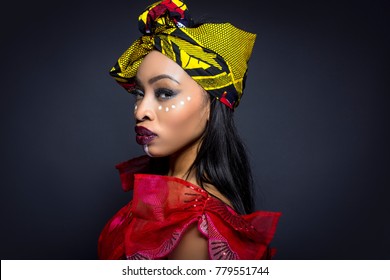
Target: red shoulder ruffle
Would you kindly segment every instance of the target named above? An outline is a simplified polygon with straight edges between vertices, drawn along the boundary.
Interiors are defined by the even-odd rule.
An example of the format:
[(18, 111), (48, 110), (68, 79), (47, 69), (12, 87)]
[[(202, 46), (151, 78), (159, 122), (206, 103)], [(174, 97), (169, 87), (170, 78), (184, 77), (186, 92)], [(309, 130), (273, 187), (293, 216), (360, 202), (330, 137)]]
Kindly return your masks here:
[[(197, 186), (178, 178), (166, 176), (139, 174), (130, 177), (121, 173), (122, 182), (126, 186), (134, 186), (133, 201), (119, 211), (106, 225), (99, 239), (99, 258), (106, 259), (116, 259), (120, 258), (135, 259), (161, 259), (166, 258), (179, 242), (181, 237), (192, 223), (196, 223), (200, 232), (208, 239), (210, 259), (255, 259), (270, 258), (274, 252), (268, 249), (275, 232), (280, 213), (274, 212), (258, 211), (248, 215), (240, 215), (221, 201), (211, 196), (205, 191)], [(126, 163), (121, 170), (126, 170)]]
[(134, 179), (134, 174), (143, 173), (149, 173), (149, 167), (150, 157), (145, 155), (143, 155), (118, 164), (114, 167), (119, 171), (120, 179), (122, 184), (122, 188), (124, 191), (128, 191), (133, 189)]

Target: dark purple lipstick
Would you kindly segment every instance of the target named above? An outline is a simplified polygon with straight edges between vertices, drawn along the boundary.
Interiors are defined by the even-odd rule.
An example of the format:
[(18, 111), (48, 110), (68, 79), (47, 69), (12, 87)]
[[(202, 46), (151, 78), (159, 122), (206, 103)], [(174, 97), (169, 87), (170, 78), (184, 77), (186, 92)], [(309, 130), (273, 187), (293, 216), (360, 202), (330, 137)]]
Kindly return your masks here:
[(136, 126), (135, 128), (136, 136), (136, 142), (140, 145), (146, 145), (152, 141), (157, 135), (148, 129), (144, 127), (140, 126)]

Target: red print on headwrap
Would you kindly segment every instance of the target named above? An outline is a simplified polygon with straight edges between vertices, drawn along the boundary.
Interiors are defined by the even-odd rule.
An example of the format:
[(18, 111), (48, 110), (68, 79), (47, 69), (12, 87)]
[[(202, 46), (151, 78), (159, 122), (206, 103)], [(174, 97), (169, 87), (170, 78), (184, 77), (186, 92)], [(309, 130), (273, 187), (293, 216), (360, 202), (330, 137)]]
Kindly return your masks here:
[(180, 27), (187, 26), (188, 22), (189, 22), (185, 15), (185, 11), (180, 7), (175, 4), (173, 0), (166, 0), (150, 9), (147, 16), (145, 29), (145, 33), (151, 33), (155, 26), (156, 20), (166, 14), (168, 14), (170, 20), (172, 20), (176, 26)]

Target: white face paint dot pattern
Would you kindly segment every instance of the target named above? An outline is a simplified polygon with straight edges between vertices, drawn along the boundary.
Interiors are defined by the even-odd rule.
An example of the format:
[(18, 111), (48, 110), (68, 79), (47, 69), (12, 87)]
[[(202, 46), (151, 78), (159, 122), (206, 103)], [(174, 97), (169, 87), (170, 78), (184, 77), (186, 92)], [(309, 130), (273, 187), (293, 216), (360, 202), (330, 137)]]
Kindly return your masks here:
[[(182, 106), (186, 103), (185, 102), (184, 100), (181, 100), (178, 105), (177, 103), (176, 105), (174, 104), (169, 107), (165, 107), (165, 112), (169, 112), (171, 107), (171, 109), (176, 109), (179, 105)], [(186, 98), (187, 102), (191, 101), (191, 97), (189, 96)], [(158, 105), (158, 110), (160, 110), (160, 112), (163, 108), (161, 104), (159, 107)]]
[(148, 146), (146, 145), (144, 145), (144, 150), (146, 154), (150, 157), (152, 157), (152, 156), (149, 152)]

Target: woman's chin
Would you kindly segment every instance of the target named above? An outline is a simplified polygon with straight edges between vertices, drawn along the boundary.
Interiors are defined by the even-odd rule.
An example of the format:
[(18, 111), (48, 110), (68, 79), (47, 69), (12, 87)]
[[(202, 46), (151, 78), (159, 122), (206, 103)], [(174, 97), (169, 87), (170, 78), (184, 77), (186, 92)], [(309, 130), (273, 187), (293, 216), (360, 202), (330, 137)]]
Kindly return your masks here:
[(150, 157), (158, 158), (159, 157), (164, 157), (168, 156), (167, 154), (156, 151), (157, 150), (153, 148), (148, 145), (144, 145), (143, 148), (145, 153)]

